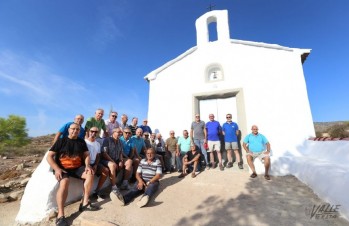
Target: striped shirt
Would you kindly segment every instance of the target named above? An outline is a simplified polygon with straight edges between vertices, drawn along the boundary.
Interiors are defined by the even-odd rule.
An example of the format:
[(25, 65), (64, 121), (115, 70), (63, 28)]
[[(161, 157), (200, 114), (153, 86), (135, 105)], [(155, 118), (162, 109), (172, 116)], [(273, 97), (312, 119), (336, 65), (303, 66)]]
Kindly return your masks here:
[(162, 168), (160, 160), (158, 158), (154, 158), (152, 162), (149, 165), (146, 159), (142, 159), (138, 167), (137, 172), (141, 174), (141, 176), (145, 182), (147, 182), (151, 180), (156, 174), (162, 174)]

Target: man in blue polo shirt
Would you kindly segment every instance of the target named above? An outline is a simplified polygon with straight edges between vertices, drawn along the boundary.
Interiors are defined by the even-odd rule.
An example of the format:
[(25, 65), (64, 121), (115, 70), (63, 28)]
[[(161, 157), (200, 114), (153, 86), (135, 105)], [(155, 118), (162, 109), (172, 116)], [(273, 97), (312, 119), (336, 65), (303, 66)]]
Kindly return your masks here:
[(239, 129), (238, 124), (232, 121), (232, 117), (231, 113), (226, 115), (227, 122), (224, 123), (222, 127), (222, 132), (224, 136), (225, 144), (225, 148), (227, 152), (228, 163), (227, 164), (227, 168), (229, 168), (233, 166), (232, 150), (234, 150), (235, 155), (238, 166), (241, 170), (243, 167), (240, 156), (239, 152), (238, 141)]
[(243, 147), (245, 150), (247, 154), (247, 161), (249, 165), (249, 166), (253, 172), (250, 177), (253, 178), (257, 177), (257, 176), (253, 162), (255, 158), (257, 158), (264, 162), (265, 170), (265, 176), (264, 176), (266, 180), (270, 180), (270, 177), (268, 173), (270, 166), (270, 144), (264, 135), (258, 133), (258, 127), (254, 124), (251, 129), (252, 133), (247, 135), (244, 139), (243, 142)]
[(69, 133), (68, 131), (71, 124), (75, 123), (79, 125), (80, 125), (80, 131), (78, 137), (82, 139), (86, 138), (85, 137), (85, 131), (82, 125), (84, 121), (84, 116), (81, 114), (77, 114), (79, 115), (76, 115), (73, 122), (69, 122), (62, 126), (58, 132), (56, 134), (54, 138), (53, 143), (55, 143), (59, 138), (68, 137)]
[(206, 131), (208, 143), (209, 148), (207, 152), (210, 153), (210, 160), (213, 168), (216, 168), (216, 163), (214, 160), (214, 151), (216, 151), (219, 162), (219, 167), (222, 172), (224, 169), (222, 162), (222, 158), (220, 148), (221, 150), (220, 144), (220, 140), (219, 136), (221, 132), (221, 127), (219, 123), (219, 122), (214, 120), (214, 114), (209, 114), (209, 119), (210, 121), (206, 123)]

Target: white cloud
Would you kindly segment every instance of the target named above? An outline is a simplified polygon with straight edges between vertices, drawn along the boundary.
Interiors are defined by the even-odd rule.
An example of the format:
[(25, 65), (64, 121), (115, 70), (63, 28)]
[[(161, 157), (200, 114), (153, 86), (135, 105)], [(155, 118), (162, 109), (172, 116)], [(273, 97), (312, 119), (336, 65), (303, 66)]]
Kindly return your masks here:
[(34, 104), (55, 107), (61, 107), (68, 106), (75, 100), (77, 100), (83, 96), (82, 92), (87, 90), (81, 85), (66, 77), (57, 75), (51, 72), (49, 67), (40, 62), (20, 56), (8, 51), (0, 52), (0, 91), (8, 95), (20, 96), (21, 98), (25, 98), (30, 102)]

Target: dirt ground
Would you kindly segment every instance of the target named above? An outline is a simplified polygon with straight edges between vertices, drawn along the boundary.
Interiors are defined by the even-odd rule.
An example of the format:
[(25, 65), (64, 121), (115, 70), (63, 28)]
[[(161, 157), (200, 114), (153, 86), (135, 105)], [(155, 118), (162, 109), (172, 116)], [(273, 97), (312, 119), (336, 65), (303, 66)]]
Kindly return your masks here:
[[(114, 203), (109, 198), (96, 202), (102, 209), (95, 212), (78, 212), (78, 202), (66, 207), (66, 217), (72, 225), (108, 226), (115, 225), (208, 225), (240, 225), (244, 226), (255, 225), (261, 226), (273, 225), (277, 226), (284, 225), (349, 225), (349, 222), (339, 216), (331, 219), (321, 219), (311, 218), (311, 211), (314, 206), (325, 204), (308, 187), (292, 176), (276, 177), (271, 177), (271, 181), (266, 181), (261, 174), (255, 179), (250, 178), (247, 169), (240, 171), (235, 165), (232, 169), (226, 169), (222, 172), (217, 169), (212, 169), (201, 173), (195, 178), (187, 177), (183, 179), (177, 178), (178, 173), (167, 174), (162, 178), (159, 191), (145, 208), (138, 208), (135, 200), (127, 206), (120, 206)], [(10, 203), (0, 204), (0, 226), (16, 225), (14, 221), (19, 207), (19, 201)], [(54, 225), (54, 220), (40, 225)]]

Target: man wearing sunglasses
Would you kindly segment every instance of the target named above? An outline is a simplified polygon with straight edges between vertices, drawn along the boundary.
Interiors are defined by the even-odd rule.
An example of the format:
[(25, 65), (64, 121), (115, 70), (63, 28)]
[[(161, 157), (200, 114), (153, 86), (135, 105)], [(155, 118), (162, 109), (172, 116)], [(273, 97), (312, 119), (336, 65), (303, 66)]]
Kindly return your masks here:
[(239, 129), (238, 124), (232, 121), (232, 115), (227, 113), (226, 117), (227, 121), (223, 124), (222, 128), (222, 132), (224, 136), (225, 144), (225, 148), (227, 152), (228, 163), (227, 164), (227, 168), (229, 168), (233, 167), (232, 149), (233, 150), (234, 150), (235, 157), (238, 164), (239, 169), (243, 169), (243, 165), (241, 161), (241, 157), (239, 151), (238, 143)]
[(109, 135), (111, 135), (113, 130), (113, 129), (121, 127), (120, 126), (120, 125), (118, 121), (117, 122), (118, 113), (115, 111), (111, 111), (109, 115), (109, 119), (105, 120), (106, 128), (107, 131)]
[(71, 124), (75, 123), (79, 125), (80, 125), (80, 131), (78, 137), (82, 139), (86, 138), (85, 137), (85, 131), (82, 125), (84, 121), (84, 116), (81, 114), (77, 114), (79, 115), (76, 115), (73, 122), (69, 122), (62, 126), (61, 128), (56, 134), (54, 138), (53, 143), (54, 143), (60, 138), (67, 137), (69, 134), (69, 128)]

